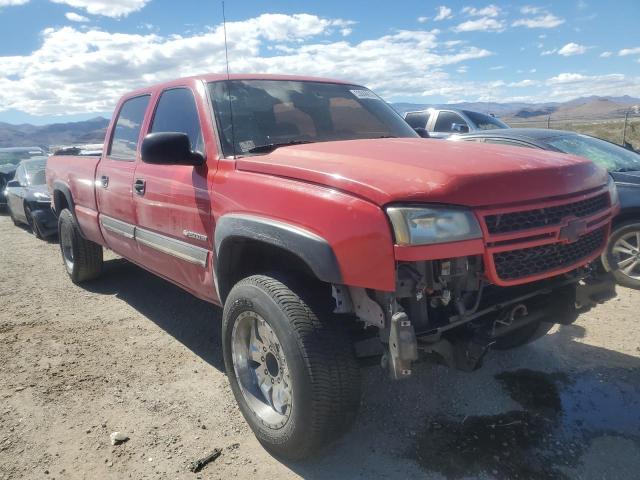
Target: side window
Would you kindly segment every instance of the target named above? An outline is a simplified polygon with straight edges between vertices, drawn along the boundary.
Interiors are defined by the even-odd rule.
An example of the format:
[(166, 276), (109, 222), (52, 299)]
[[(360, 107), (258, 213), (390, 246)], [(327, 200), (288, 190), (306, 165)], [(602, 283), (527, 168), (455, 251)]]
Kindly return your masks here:
[(428, 112), (410, 112), (406, 114), (405, 121), (413, 128), (426, 128), (430, 115)]
[(158, 102), (151, 129), (151, 132), (177, 132), (187, 134), (190, 140), (192, 149), (203, 153), (204, 149), (203, 137), (194, 96), (190, 89), (184, 88), (174, 88), (163, 92)]
[(453, 112), (442, 111), (438, 115), (434, 129), (435, 132), (454, 132), (453, 127), (454, 124), (463, 125), (468, 127), (466, 123), (461, 116)]
[(109, 156), (116, 159), (134, 161), (136, 157), (137, 145), (141, 128), (150, 97), (149, 95), (145, 95), (127, 100), (122, 106), (118, 116), (108, 153)]

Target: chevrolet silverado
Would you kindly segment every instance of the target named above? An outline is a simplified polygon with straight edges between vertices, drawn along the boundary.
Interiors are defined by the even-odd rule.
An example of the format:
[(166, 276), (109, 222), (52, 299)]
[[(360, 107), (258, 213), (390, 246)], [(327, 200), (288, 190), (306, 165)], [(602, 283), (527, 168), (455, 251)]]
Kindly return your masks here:
[(611, 220), (618, 208), (617, 193), (606, 172), (583, 158), (536, 150), (421, 139), (403, 119), (372, 91), (359, 85), (327, 79), (261, 75), (205, 75), (172, 81), (130, 93), (121, 98), (107, 133), (102, 157), (53, 156), (47, 164), (47, 180), (58, 222), (62, 261), (73, 283), (92, 281), (101, 273), (104, 247), (223, 309), (221, 337), (226, 371), (240, 410), (258, 438), (270, 451), (294, 459), (312, 454), (347, 430), (360, 402), (359, 363), (376, 356), (394, 379), (409, 378), (415, 361), (429, 358), (470, 372), (479, 366), (486, 351), (521, 346), (547, 332), (553, 323), (571, 324), (582, 310), (613, 295), (612, 282), (589, 265), (599, 257), (608, 239)]

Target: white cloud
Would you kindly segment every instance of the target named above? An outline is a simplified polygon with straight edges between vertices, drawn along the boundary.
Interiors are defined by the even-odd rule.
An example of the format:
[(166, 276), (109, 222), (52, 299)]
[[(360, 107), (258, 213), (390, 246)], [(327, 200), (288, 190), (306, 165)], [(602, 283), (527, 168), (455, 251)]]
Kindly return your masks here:
[(551, 55), (557, 52), (557, 50), (555, 47), (554, 49), (546, 50), (541, 52), (541, 56), (546, 56)]
[(567, 44), (560, 48), (557, 52), (560, 55), (565, 56), (569, 56), (580, 55), (586, 53), (588, 47), (572, 42)]
[(520, 11), (522, 14), (529, 15), (534, 15), (541, 12), (543, 10), (539, 7), (531, 6), (530, 5), (526, 5), (526, 6), (521, 7)]
[(421, 17), (417, 17), (419, 18), (417, 19), (419, 23), (424, 23), (428, 21), (429, 19), (428, 17), (424, 16), (419, 16)]
[(550, 99), (568, 99), (591, 95), (602, 96), (625, 94), (632, 96), (640, 96), (640, 78), (636, 77), (632, 77), (622, 74), (592, 75), (593, 76), (576, 73), (562, 73), (547, 80), (546, 84), (548, 94)]
[(150, 0), (51, 0), (52, 2), (62, 4), (68, 5), (72, 7), (86, 10), (89, 14), (106, 16), (115, 18), (129, 15), (131, 13), (142, 9)]
[(539, 85), (539, 82), (535, 80), (528, 79), (524, 79), (524, 80), (517, 82), (513, 82), (508, 84), (509, 87), (519, 88), (530, 87)]
[(483, 17), (476, 20), (469, 20), (462, 23), (453, 28), (454, 31), (459, 32), (479, 31), (496, 32), (500, 32), (504, 30), (505, 26), (501, 20), (497, 20), (493, 18)]
[(65, 17), (70, 21), (82, 23), (84, 22), (88, 22), (90, 20), (86, 17), (78, 14), (74, 12), (66, 12)]
[(452, 9), (446, 6), (440, 6), (437, 9), (438, 14), (434, 17), (434, 21), (439, 21), (447, 19), (452, 18)]
[(29, 2), (31, 0), (0, 0), (0, 9), (1, 7), (10, 6), (16, 6), (23, 5)]
[(506, 68), (506, 67), (502, 65), (498, 65), (500, 66), (493, 66), (488, 69), (491, 70), (495, 70), (493, 71), (502, 70)]
[(624, 56), (640, 54), (640, 47), (637, 47), (633, 48), (626, 48), (619, 51), (618, 54), (620, 56)]
[[(223, 27), (218, 25), (203, 33), (186, 36), (175, 35), (166, 37), (150, 32), (137, 34), (111, 33), (95, 29), (79, 30), (70, 26), (43, 30), (41, 47), (27, 55), (0, 57), (0, 111), (13, 109), (37, 115), (100, 112), (111, 110), (120, 95), (143, 85), (199, 73), (225, 71)], [(445, 44), (439, 41), (437, 30), (400, 30), (388, 35), (353, 43), (341, 36), (341, 31), (354, 23), (344, 19), (329, 19), (307, 14), (291, 15), (265, 14), (245, 20), (227, 23), (231, 72), (289, 73), (343, 78), (367, 85), (386, 97), (433, 95), (455, 96), (469, 93), (467, 86), (453, 83), (444, 68), (492, 55), (490, 51), (465, 44)]]
[(495, 17), (499, 16), (502, 12), (501, 8), (493, 4), (492, 4), (480, 9), (472, 7), (463, 7), (462, 12), (472, 16), (491, 17)]
[(613, 52), (609, 51), (605, 51), (600, 54), (600, 57), (605, 58), (611, 57), (613, 54)]
[(550, 13), (546, 13), (535, 17), (523, 18), (516, 20), (511, 24), (516, 27), (521, 26), (528, 28), (554, 28), (564, 23), (565, 20), (554, 15)]

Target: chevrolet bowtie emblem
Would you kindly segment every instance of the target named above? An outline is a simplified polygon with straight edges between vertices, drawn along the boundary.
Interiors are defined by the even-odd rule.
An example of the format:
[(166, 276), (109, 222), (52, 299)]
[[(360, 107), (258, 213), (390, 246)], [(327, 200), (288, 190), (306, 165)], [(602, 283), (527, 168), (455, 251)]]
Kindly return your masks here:
[(587, 226), (587, 222), (583, 220), (577, 219), (567, 221), (566, 225), (561, 228), (559, 234), (559, 239), (565, 243), (574, 243), (581, 236), (586, 232)]

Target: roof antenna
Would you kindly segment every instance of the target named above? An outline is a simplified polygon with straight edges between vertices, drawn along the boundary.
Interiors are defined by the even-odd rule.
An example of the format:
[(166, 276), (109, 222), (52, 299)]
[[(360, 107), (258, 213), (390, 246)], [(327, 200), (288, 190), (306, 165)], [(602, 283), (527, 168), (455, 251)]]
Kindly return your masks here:
[(221, 1), (222, 5), (223, 26), (224, 36), (225, 54), (226, 68), (227, 80), (226, 84), (231, 126), (231, 134), (233, 158), (237, 157), (236, 156), (236, 148), (234, 127), (233, 112), (232, 102), (230, 90), (230, 74), (228, 54), (227, 35), (226, 25), (225, 6), (225, 2)]

